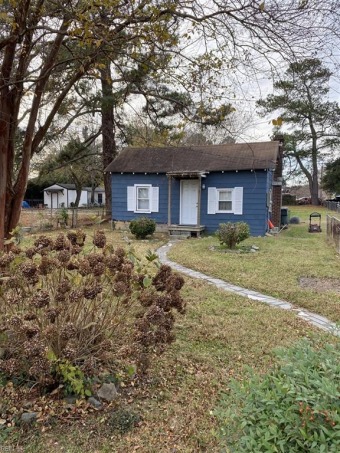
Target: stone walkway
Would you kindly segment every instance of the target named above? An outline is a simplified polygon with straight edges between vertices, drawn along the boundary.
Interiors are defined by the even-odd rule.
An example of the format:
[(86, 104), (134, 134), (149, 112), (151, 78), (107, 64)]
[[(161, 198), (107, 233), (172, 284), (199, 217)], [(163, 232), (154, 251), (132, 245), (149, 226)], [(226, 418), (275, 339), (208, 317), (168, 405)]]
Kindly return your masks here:
[(204, 280), (223, 290), (234, 293), (240, 296), (265, 303), (276, 308), (292, 311), (296, 313), (298, 317), (317, 327), (327, 331), (332, 334), (340, 337), (340, 327), (326, 318), (295, 306), (289, 302), (271, 297), (263, 294), (234, 285), (228, 283), (220, 279), (212, 277), (202, 273), (183, 266), (172, 261), (167, 258), (167, 253), (175, 241), (172, 241), (158, 249), (157, 253), (161, 262), (170, 266), (178, 271), (187, 275), (193, 278)]

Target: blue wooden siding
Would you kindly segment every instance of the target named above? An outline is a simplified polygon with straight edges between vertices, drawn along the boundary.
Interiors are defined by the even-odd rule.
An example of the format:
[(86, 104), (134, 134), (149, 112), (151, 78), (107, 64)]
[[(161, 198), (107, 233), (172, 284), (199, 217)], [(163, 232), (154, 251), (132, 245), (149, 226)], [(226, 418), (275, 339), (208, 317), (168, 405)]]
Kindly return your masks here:
[[(248, 171), (232, 172), (212, 172), (201, 180), (205, 187), (201, 192), (201, 224), (206, 226), (206, 231), (210, 233), (215, 232), (220, 223), (244, 221), (249, 224), (253, 236), (266, 234), (268, 216), (267, 193), (271, 188), (272, 171), (257, 170), (253, 172)], [(168, 180), (165, 174), (112, 174), (112, 218), (116, 220), (129, 221), (140, 216), (152, 217), (157, 223), (168, 223)], [(243, 215), (225, 214), (227, 213), (207, 214), (208, 187), (225, 188), (243, 187)], [(136, 184), (151, 184), (159, 187), (159, 212), (147, 214), (127, 211), (127, 187)], [(172, 216), (171, 221), (174, 225), (179, 223), (180, 201), (180, 179), (172, 179)]]
[[(205, 225), (208, 232), (215, 232), (220, 223), (244, 221), (249, 224), (252, 236), (264, 235), (266, 231), (268, 218), (267, 197), (267, 192), (269, 172), (262, 170), (251, 171), (230, 172), (216, 172), (208, 174), (206, 178), (202, 180), (206, 187), (202, 192), (201, 205), (201, 224)], [(208, 187), (225, 188), (243, 187), (243, 215), (238, 215), (223, 213), (207, 214), (207, 209)]]
[[(167, 176), (164, 174), (160, 175), (152, 174), (143, 175), (145, 174), (113, 174), (111, 179), (112, 183), (112, 218), (116, 220), (125, 221), (129, 221), (139, 217), (151, 217), (158, 223), (167, 223), (168, 209), (168, 183)], [(136, 213), (132, 211), (127, 211), (127, 186), (132, 186), (135, 184), (150, 184), (159, 187), (159, 212), (151, 213)]]

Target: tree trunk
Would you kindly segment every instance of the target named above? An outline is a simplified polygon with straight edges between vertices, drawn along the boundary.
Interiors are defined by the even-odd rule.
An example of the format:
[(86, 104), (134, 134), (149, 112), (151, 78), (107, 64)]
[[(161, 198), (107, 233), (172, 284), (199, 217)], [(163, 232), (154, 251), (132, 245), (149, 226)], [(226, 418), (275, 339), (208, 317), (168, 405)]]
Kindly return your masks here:
[(6, 210), (7, 198), (7, 189), (8, 159), (8, 155), (7, 148), (9, 128), (8, 126), (9, 122), (9, 116), (6, 111), (3, 105), (6, 102), (1, 102), (0, 111), (0, 250), (4, 250), (4, 243), (7, 231), (5, 231), (7, 208)]
[(317, 161), (315, 164), (314, 159), (314, 154), (313, 157), (313, 163), (312, 172), (309, 171), (304, 164), (301, 159), (297, 152), (292, 154), (294, 155), (296, 159), (300, 168), (306, 177), (308, 181), (308, 184), (311, 197), (311, 204), (316, 206), (319, 205), (319, 192), (318, 172)]
[(78, 208), (79, 206), (80, 200), (81, 198), (82, 188), (76, 188), (76, 192), (75, 207)]
[(320, 204), (319, 199), (319, 184), (318, 179), (317, 177), (313, 177), (312, 185), (311, 190), (311, 203), (312, 205), (317, 206)]
[[(102, 102), (101, 106), (102, 120), (102, 152), (103, 168), (105, 169), (117, 155), (117, 149), (115, 139), (114, 107), (114, 100), (112, 90), (112, 78), (110, 65), (110, 61), (105, 61), (105, 68), (101, 69)], [(108, 173), (104, 173), (105, 200), (106, 212), (106, 216), (112, 218), (112, 207), (111, 184), (111, 175)]]
[(9, 88), (9, 83), (15, 52), (16, 42), (8, 46), (3, 57), (0, 76), (0, 166), (0, 250), (4, 250), (5, 244), (5, 239), (7, 239), (9, 234), (9, 210), (13, 195), (12, 190), (12, 166), (14, 158), (14, 151), (13, 147), (15, 127), (17, 123), (12, 119), (13, 107), (16, 106), (16, 100)]
[(317, 145), (317, 140), (316, 135), (313, 128), (312, 132), (314, 132), (312, 144), (312, 177), (311, 198), (311, 204), (315, 206), (319, 206), (319, 187), (318, 174)]

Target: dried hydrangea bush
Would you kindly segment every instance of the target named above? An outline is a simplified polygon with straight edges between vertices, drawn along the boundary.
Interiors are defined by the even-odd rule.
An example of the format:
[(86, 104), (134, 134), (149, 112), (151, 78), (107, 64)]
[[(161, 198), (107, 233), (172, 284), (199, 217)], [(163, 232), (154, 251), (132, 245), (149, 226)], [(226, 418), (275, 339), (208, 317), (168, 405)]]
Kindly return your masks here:
[(94, 376), (104, 368), (114, 369), (124, 363), (134, 363), (140, 373), (145, 373), (154, 354), (160, 354), (168, 344), (174, 340), (173, 329), (175, 320), (174, 311), (184, 313), (185, 305), (180, 293), (184, 280), (167, 266), (158, 266), (151, 276), (151, 265), (145, 267), (137, 259), (131, 260), (124, 249), (107, 244), (104, 230), (95, 231), (93, 238), (93, 250), (88, 253), (83, 252), (86, 236), (82, 230), (66, 234), (59, 234), (55, 240), (42, 235), (36, 240), (33, 247), (25, 250), (15, 247), (8, 253), (0, 255), (0, 300), (2, 304), (0, 346), (3, 352), (0, 362), (0, 371), (8, 378), (20, 376), (23, 381), (37, 383), (44, 387), (58, 383), (57, 363), (66, 363), (74, 365), (87, 377)]

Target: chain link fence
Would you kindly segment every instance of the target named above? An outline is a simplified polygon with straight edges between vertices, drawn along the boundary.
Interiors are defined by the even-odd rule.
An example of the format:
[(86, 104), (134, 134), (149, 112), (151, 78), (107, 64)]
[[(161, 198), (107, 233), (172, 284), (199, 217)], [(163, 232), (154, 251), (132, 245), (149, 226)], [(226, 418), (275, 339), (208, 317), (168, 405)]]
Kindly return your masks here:
[(325, 207), (329, 210), (334, 211), (338, 213), (340, 213), (340, 202), (334, 201), (324, 201), (323, 204), (324, 208)]
[(327, 237), (328, 239), (333, 241), (335, 245), (337, 252), (340, 253), (340, 220), (337, 218), (333, 216), (327, 215)]

